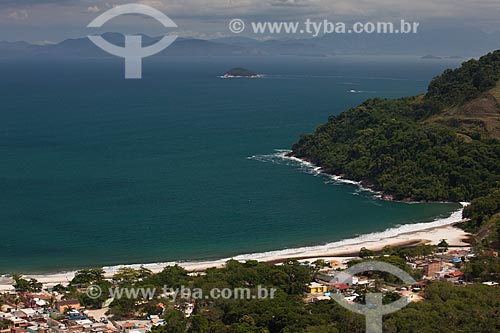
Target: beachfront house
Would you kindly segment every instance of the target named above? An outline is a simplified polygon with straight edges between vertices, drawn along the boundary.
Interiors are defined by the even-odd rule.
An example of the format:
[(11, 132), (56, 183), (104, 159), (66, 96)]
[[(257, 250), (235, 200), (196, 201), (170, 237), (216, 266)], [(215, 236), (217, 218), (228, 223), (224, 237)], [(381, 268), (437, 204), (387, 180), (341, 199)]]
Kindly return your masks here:
[(328, 292), (328, 288), (327, 286), (316, 282), (312, 282), (307, 286), (308, 290), (308, 293), (314, 294), (315, 293), (324, 293)]

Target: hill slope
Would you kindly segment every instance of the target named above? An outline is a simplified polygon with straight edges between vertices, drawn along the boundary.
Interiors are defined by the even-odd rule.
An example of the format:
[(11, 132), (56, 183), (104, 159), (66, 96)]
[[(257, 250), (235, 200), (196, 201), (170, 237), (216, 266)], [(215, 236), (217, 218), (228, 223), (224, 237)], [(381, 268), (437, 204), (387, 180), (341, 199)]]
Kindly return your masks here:
[[(474, 214), (487, 220), (500, 209), (500, 196), (491, 196), (492, 191), (500, 187), (500, 84), (500, 50), (476, 60), (470, 60), (455, 70), (448, 70), (431, 82), (426, 95), (396, 99), (372, 99), (337, 116), (331, 116), (327, 123), (318, 127), (315, 133), (303, 136), (292, 148), (292, 155), (312, 162), (321, 167), (327, 172), (363, 182), (367, 186), (384, 193), (385, 197), (400, 200), (423, 201), (473, 201), (477, 203), (465, 213), (471, 215), (473, 210), (480, 210)], [(483, 221), (477, 218), (470, 226), (479, 230)], [(487, 198), (488, 210), (481, 208), (481, 201)]]
[(429, 118), (428, 123), (433, 122), (452, 128), (456, 128), (465, 134), (471, 136), (478, 135), (500, 139), (500, 83), (497, 86), (483, 93), (478, 97), (459, 106), (451, 107), (436, 115)]

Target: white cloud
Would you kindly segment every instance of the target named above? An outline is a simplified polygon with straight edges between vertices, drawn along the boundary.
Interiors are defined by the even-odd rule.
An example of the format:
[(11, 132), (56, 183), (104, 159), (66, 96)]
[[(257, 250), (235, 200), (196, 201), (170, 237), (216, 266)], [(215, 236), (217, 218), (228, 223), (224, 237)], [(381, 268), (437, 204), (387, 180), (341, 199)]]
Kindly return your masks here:
[(269, 0), (270, 4), (274, 6), (307, 6), (313, 4), (314, 4), (314, 0)]
[[(308, 18), (315, 20), (327, 19), (334, 22), (375, 21), (386, 21), (397, 22), (401, 19), (421, 22), (423, 28), (447, 26), (458, 27), (475, 27), (490, 31), (500, 30), (500, 0), (341, 0), (0, 0), (0, 26), (11, 35), (14, 26), (33, 26), (32, 33), (38, 39), (54, 38), (58, 40), (67, 35), (78, 36), (87, 34), (86, 26), (94, 17), (96, 12), (104, 11), (115, 6), (133, 2), (149, 5), (162, 11), (178, 24), (180, 30), (192, 32), (192, 35), (203, 34), (216, 35), (228, 32), (227, 25), (231, 19), (238, 18), (247, 21), (302, 21)], [(134, 18), (131, 29), (147, 32), (154, 24), (147, 20), (138, 21)], [(123, 25), (126, 19), (114, 23)]]
[(29, 15), (27, 11), (25, 10), (16, 10), (9, 13), (8, 16), (10, 19), (19, 20), (25, 20), (29, 18)]
[(100, 11), (99, 7), (97, 5), (95, 6), (90, 6), (87, 8), (87, 12), (89, 12), (96, 13)]
[[(140, 3), (151, 6), (163, 11), (173, 19), (178, 18), (188, 18), (199, 21), (212, 19), (216, 20), (237, 18), (262, 18), (268, 20), (273, 19), (278, 20), (312, 18), (319, 18), (335, 20), (400, 19), (405, 18), (419, 20), (442, 18), (476, 18), (487, 19), (488, 17), (495, 18), (500, 14), (500, 1), (496, 0), (421, 0), (417, 1), (413, 0), (202, 0), (135, 0)], [(130, 2), (129, 0), (107, 0), (113, 5), (117, 5)]]
[(32, 44), (37, 45), (52, 45), (56, 44), (56, 42), (48, 40), (38, 40), (40, 41), (36, 41), (32, 42)]

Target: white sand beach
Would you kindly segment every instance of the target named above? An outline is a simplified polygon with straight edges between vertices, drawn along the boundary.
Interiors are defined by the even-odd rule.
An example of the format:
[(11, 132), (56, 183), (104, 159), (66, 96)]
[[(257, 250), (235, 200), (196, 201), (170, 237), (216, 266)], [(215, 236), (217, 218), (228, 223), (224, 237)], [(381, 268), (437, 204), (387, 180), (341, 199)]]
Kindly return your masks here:
[[(283, 250), (243, 255), (218, 260), (206, 261), (175, 262), (147, 264), (143, 266), (155, 272), (159, 272), (168, 266), (177, 264), (189, 271), (202, 271), (214, 267), (222, 267), (228, 260), (233, 259), (242, 261), (253, 260), (276, 263), (291, 259), (307, 259), (312, 261), (319, 259), (332, 259), (342, 257), (355, 257), (359, 250), (364, 247), (374, 251), (382, 250), (385, 246), (399, 246), (421, 244), (430, 244), (435, 245), (445, 238), (451, 247), (467, 248), (468, 244), (464, 242), (470, 235), (462, 230), (452, 225), (460, 221), (461, 209), (445, 220), (445, 225), (434, 226), (432, 222), (426, 224), (430, 227), (404, 233), (383, 237), (383, 233), (362, 236), (346, 241), (317, 246)], [(29, 275), (28, 278), (35, 278), (46, 285), (67, 284), (73, 277), (75, 272), (62, 273), (43, 275)], [(134, 265), (123, 265), (108, 267), (104, 267), (106, 277), (111, 278), (116, 271), (122, 267), (140, 268), (140, 264)]]
[[(356, 257), (360, 249), (364, 247), (377, 252), (387, 246), (409, 246), (419, 244), (429, 244), (436, 245), (444, 238), (452, 247), (468, 248), (468, 244), (464, 242), (470, 235), (453, 225), (462, 222), (463, 207), (469, 204), (464, 202), (461, 209), (459, 209), (446, 218), (440, 218), (431, 222), (406, 224), (378, 232), (362, 235), (352, 238), (321, 245), (284, 249), (266, 252), (237, 255), (233, 257), (214, 260), (202, 261), (169, 262), (157, 263), (122, 265), (103, 267), (106, 277), (111, 278), (121, 267), (129, 267), (137, 269), (142, 266), (156, 273), (161, 271), (168, 266), (178, 265), (191, 272), (204, 270), (215, 267), (222, 267), (228, 260), (232, 259), (240, 261), (255, 260), (264, 262), (277, 263), (290, 259), (296, 259), (313, 261), (317, 259), (330, 259), (342, 257), (344, 262), (347, 258)], [(73, 279), (75, 271), (54, 274), (38, 275), (29, 275), (28, 278), (34, 278), (47, 285), (66, 284)], [(316, 173), (322, 173), (321, 169), (306, 161), (287, 156), (288, 151), (280, 150), (276, 154), (279, 158), (296, 161)], [(330, 176), (337, 181), (354, 184), (362, 188), (362, 184), (334, 176)]]

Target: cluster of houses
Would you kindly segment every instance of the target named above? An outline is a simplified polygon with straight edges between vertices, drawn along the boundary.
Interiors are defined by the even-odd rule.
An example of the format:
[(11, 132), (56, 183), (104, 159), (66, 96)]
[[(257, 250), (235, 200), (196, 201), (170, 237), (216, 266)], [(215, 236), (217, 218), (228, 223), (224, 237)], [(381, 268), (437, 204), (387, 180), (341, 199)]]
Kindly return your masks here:
[[(47, 291), (36, 293), (23, 292), (19, 293), (11, 285), (15, 282), (11, 279), (7, 281), (0, 281), (0, 294), (6, 296), (0, 310), (0, 333), (78, 333), (82, 332), (91, 333), (150, 333), (153, 327), (165, 325), (164, 320), (158, 315), (149, 315), (146, 320), (122, 321), (112, 321), (107, 318), (104, 310), (85, 310), (77, 299), (63, 299), (62, 295), (48, 287)], [(183, 312), (188, 318), (194, 310), (194, 303), (187, 302), (177, 309)], [(2, 331), (2, 327), (9, 327)]]
[[(383, 293), (390, 292), (396, 292), (402, 297), (406, 297), (409, 302), (418, 302), (423, 300), (421, 293), (428, 283), (433, 280), (446, 281), (460, 285), (465, 284), (463, 277), (464, 273), (459, 269), (475, 255), (471, 250), (459, 250), (461, 249), (440, 253), (436, 253), (424, 259), (412, 259), (407, 261), (407, 265), (413, 269), (420, 270), (423, 275), (422, 280), (411, 286), (405, 287), (401, 287), (385, 284), (380, 288)], [(319, 272), (314, 280), (307, 287), (308, 291), (305, 300), (308, 302), (313, 302), (331, 299), (332, 293), (341, 293), (348, 302), (354, 302), (360, 295), (355, 291), (362, 287), (374, 288), (377, 281), (363, 276), (354, 276), (347, 281), (339, 281), (339, 275), (342, 271), (353, 258), (347, 258), (341, 261), (331, 261), (321, 262), (321, 265), (305, 263), (302, 265), (315, 265), (319, 268)], [(483, 253), (498, 257), (498, 252), (492, 251)], [(493, 286), (498, 286), (499, 284), (495, 282), (486, 282), (482, 284)]]
[(67, 300), (57, 299), (57, 293), (40, 292), (42, 293), (23, 293), (22, 298), (24, 300), (23, 304), (4, 304), (0, 312), (0, 320), (9, 327), (11, 333), (63, 333), (80, 332), (103, 333), (109, 333), (118, 331), (108, 326), (109, 323), (105, 320), (98, 321), (88, 314), (81, 310), (80, 304), (78, 300)]
[[(16, 333), (75, 333), (79, 332), (96, 333), (143, 333), (150, 332), (152, 326), (161, 324), (161, 320), (156, 315), (144, 322), (111, 322), (104, 316), (97, 318), (94, 317), (93, 311), (84, 311), (81, 306), (78, 300), (63, 300), (57, 292), (44, 292), (37, 293), (22, 293), (19, 298), (23, 300), (22, 304), (10, 304), (8, 300), (1, 308), (0, 315), (0, 322), (4, 324), (3, 327), (9, 327), (5, 332)], [(15, 291), (4, 292), (5, 295), (17, 296)]]
[(359, 288), (374, 288), (376, 281), (365, 276), (352, 276), (346, 281), (344, 280), (344, 276), (342, 276), (342, 281), (339, 280), (341, 270), (322, 269), (319, 274), (317, 274), (316, 279), (307, 286), (306, 302), (314, 302), (331, 299), (331, 295), (334, 293), (343, 295), (344, 299), (349, 302), (354, 302), (360, 295), (355, 291)]
[[(78, 300), (62, 299), (62, 295), (50, 290), (37, 293), (22, 293), (18, 294), (12, 286), (12, 281), (7, 282), (0, 278), (0, 293), (7, 296), (0, 310), (0, 327), (9, 327), (0, 333), (74, 333), (82, 332), (93, 333), (148, 333), (155, 326), (160, 326), (166, 323), (157, 315), (151, 315), (145, 320), (125, 321), (108, 321), (103, 312), (87, 311), (82, 308)], [(465, 284), (461, 267), (475, 255), (471, 250), (458, 249), (431, 255), (424, 258), (408, 259), (407, 265), (422, 272), (422, 279), (411, 286), (403, 287), (386, 283), (380, 284), (380, 280), (371, 279), (365, 276), (353, 276), (345, 280), (345, 275), (339, 274), (348, 267), (348, 262), (354, 258), (327, 261), (319, 260), (312, 264), (305, 262), (301, 265), (315, 265), (318, 270), (316, 277), (307, 287), (306, 302), (313, 302), (330, 299), (333, 293), (342, 294), (348, 302), (355, 302), (362, 291), (376, 288), (384, 293), (397, 293), (402, 297), (406, 297), (409, 302), (417, 302), (423, 300), (421, 293), (430, 281), (435, 280), (449, 281), (458, 285)], [(174, 307), (187, 317), (191, 316), (195, 307), (195, 302), (185, 302)], [(498, 252), (491, 251), (484, 254), (498, 257)], [(498, 282), (483, 282), (489, 286), (498, 286)], [(15, 304), (9, 303), (9, 300), (17, 300)]]
[[(13, 286), (15, 282), (12, 278), (0, 277), (0, 295), (4, 295), (0, 310), (0, 333), (78, 333), (82, 332), (91, 333), (144, 333), (151, 332), (153, 327), (165, 325), (165, 321), (157, 314), (148, 316), (146, 320), (121, 321), (109, 320), (105, 314), (106, 310), (88, 310), (81, 306), (80, 302), (75, 299), (63, 299), (63, 295), (54, 290), (55, 284), (46, 284), (44, 290), (38, 293), (24, 292), (17, 292)], [(194, 301), (187, 301), (174, 307), (184, 313), (185, 317), (190, 317), (194, 311), (195, 305)], [(162, 297), (166, 297), (170, 294), (166, 293)], [(163, 303), (158, 305), (163, 308)], [(204, 273), (195, 273), (199, 275)]]

